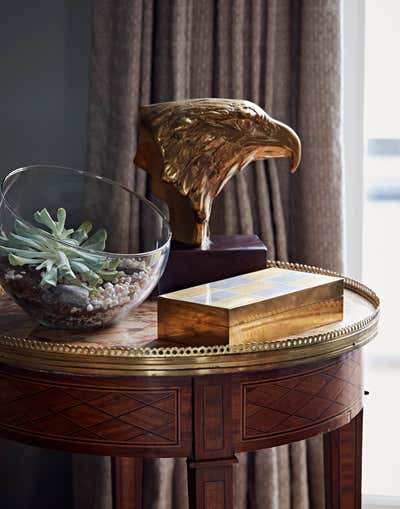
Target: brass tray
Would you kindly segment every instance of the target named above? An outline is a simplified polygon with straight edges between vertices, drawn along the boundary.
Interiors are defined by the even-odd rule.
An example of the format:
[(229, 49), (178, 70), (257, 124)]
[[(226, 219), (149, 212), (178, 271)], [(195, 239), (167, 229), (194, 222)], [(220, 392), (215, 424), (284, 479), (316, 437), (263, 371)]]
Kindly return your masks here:
[[(89, 333), (50, 330), (36, 325), (11, 299), (5, 296), (0, 301), (0, 362), (15, 366), (52, 372), (110, 375), (187, 375), (220, 373), (232, 371), (249, 371), (271, 367), (280, 367), (329, 358), (360, 347), (376, 337), (379, 312), (379, 299), (373, 291), (355, 280), (344, 278), (345, 285), (344, 308), (344, 317), (342, 321), (313, 329), (304, 333), (269, 341), (236, 345), (186, 346), (157, 339), (157, 317), (156, 302), (148, 301), (138, 308), (124, 321), (112, 327)], [(319, 268), (285, 262), (268, 261), (267, 266), (338, 276), (339, 274)]]

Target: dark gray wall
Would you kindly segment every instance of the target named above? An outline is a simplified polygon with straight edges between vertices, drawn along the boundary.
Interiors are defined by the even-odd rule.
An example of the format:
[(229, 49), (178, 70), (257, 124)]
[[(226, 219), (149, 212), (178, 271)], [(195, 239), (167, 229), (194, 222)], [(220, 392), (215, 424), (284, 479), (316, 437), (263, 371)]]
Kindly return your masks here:
[(10, 170), (27, 164), (48, 162), (85, 167), (90, 33), (90, 0), (0, 0), (0, 177)]
[[(90, 0), (0, 0), (0, 178), (10, 170), (28, 164), (42, 162), (53, 162), (81, 167), (85, 166), (90, 29)], [(33, 499), (36, 507), (66, 509), (72, 507), (72, 475), (71, 456), (60, 452), (51, 452), (1, 441), (0, 445), (2, 457), (0, 464), (2, 496), (0, 505), (2, 509), (31, 508)]]

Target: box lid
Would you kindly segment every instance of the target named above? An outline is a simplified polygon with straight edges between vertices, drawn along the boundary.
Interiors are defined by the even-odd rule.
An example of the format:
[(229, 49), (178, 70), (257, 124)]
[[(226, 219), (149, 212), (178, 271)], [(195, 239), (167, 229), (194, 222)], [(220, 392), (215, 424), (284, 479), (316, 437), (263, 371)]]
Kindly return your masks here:
[(187, 320), (201, 319), (227, 327), (253, 321), (267, 316), (310, 304), (343, 297), (343, 278), (277, 268), (268, 268), (262, 270), (181, 290), (159, 296), (160, 303), (165, 304), (169, 303), (169, 308), (176, 306), (177, 312), (188, 311)]

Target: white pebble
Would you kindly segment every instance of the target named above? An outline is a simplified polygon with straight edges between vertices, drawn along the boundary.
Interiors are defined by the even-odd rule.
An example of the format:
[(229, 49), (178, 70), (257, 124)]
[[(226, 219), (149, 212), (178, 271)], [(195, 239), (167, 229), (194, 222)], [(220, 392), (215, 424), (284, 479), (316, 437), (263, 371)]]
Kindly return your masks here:
[(86, 309), (90, 312), (93, 311), (94, 308), (92, 304), (88, 304)]

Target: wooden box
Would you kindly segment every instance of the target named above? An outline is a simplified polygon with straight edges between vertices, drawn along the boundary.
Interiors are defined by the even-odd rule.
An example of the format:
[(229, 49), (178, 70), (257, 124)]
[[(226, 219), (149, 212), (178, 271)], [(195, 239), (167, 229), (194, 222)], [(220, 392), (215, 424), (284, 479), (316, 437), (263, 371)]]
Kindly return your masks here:
[(162, 295), (158, 300), (158, 338), (171, 339), (175, 342), (189, 345), (234, 344), (275, 339), (304, 331), (343, 319), (343, 279), (329, 276), (275, 268), (270, 268)]

